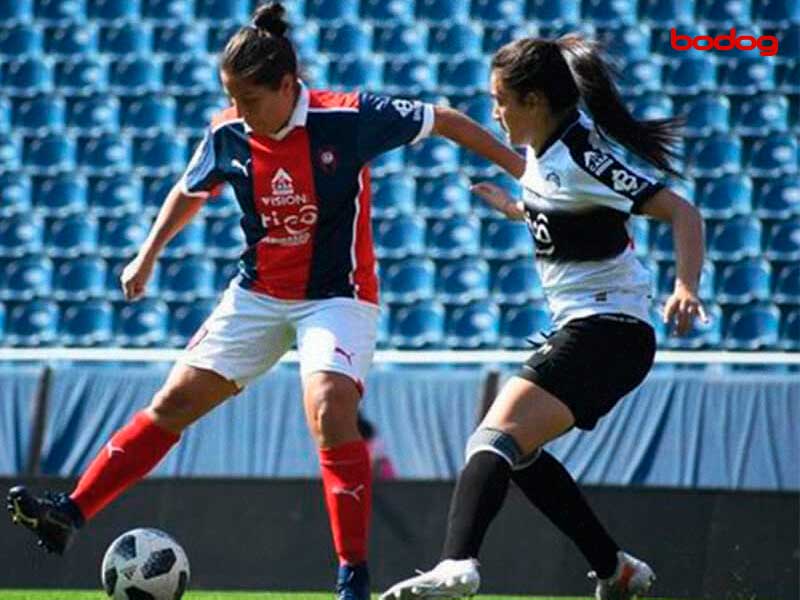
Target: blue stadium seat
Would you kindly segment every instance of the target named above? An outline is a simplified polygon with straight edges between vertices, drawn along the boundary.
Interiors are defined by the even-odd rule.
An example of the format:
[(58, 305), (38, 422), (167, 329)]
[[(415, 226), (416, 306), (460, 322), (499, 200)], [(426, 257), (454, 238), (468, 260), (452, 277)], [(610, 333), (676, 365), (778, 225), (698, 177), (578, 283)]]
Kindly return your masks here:
[(725, 27), (729, 27), (733, 24), (744, 24), (750, 22), (751, 6), (751, 0), (739, 0), (732, 2), (725, 0), (697, 0), (697, 16), (703, 23)]
[(403, 0), (360, 0), (360, 17), (370, 21), (382, 23), (403, 23), (412, 22), (414, 18), (414, 3)]
[(143, 188), (143, 195), (142, 199), (145, 213), (154, 217), (161, 207), (169, 192), (182, 175), (177, 172), (173, 174), (161, 176), (142, 176)]
[(673, 260), (675, 256), (672, 227), (668, 224), (664, 223), (652, 223), (650, 227), (650, 252), (649, 256), (660, 261)]
[(160, 90), (162, 86), (162, 62), (154, 56), (134, 56), (129, 58), (121, 58), (110, 63), (109, 83), (113, 92), (121, 95), (130, 94), (136, 94)]
[(201, 19), (206, 19), (212, 22), (226, 21), (235, 21), (242, 22), (248, 19), (250, 6), (248, 0), (198, 0), (195, 6), (195, 16)]
[(456, 108), (463, 112), (471, 118), (485, 127), (500, 135), (502, 131), (497, 123), (493, 118), (493, 102), (490, 96), (485, 93), (478, 93), (464, 99), (456, 104)]
[(169, 332), (169, 344), (174, 347), (183, 347), (187, 345), (192, 338), (198, 331), (215, 307), (215, 301), (211, 300), (196, 300), (191, 302), (177, 304), (173, 309), (172, 306), (170, 311)]
[(327, 75), (329, 68), (329, 61), (327, 57), (317, 54), (313, 58), (303, 57), (303, 65), (304, 81), (313, 88), (325, 88), (328, 84), (327, 79)]
[(207, 258), (199, 257), (188, 257), (180, 259), (165, 261), (162, 270), (160, 285), (160, 296), (169, 301), (188, 301), (198, 298), (213, 298), (216, 294), (214, 278), (215, 274), (215, 266), (213, 261)]
[(81, 168), (87, 173), (101, 175), (107, 175), (129, 171), (132, 164), (130, 143), (128, 138), (113, 134), (104, 134), (80, 139), (78, 162)]
[(348, 20), (353, 21), (357, 21), (359, 16), (358, 14), (359, 4), (358, 0), (306, 0), (306, 16), (321, 22), (331, 22)]
[(177, 125), (181, 128), (195, 130), (201, 130), (209, 125), (214, 114), (228, 106), (224, 97), (220, 96), (205, 94), (191, 96), (184, 96), (177, 98)]
[(220, 293), (226, 289), (231, 283), (232, 279), (239, 274), (239, 270), (238, 261), (228, 259), (216, 260), (215, 279), (215, 289)]
[(6, 312), (5, 305), (0, 302), (0, 346), (4, 345), (5, 334)]
[(636, 255), (640, 257), (645, 257), (649, 255), (650, 225), (647, 218), (633, 217), (628, 220), (628, 230)]
[(516, 39), (526, 37), (535, 36), (538, 32), (538, 28), (534, 25), (529, 23), (520, 25), (500, 23), (498, 24), (490, 24), (484, 27), (481, 47), (484, 55), (492, 55), (502, 46)]
[(105, 345), (112, 341), (112, 335), (113, 309), (110, 303), (104, 300), (91, 300), (63, 306), (59, 330), (59, 340), (61, 345), (73, 347), (84, 347)]
[(519, 2), (516, 0), (472, 0), (471, 7), (471, 14), (472, 18), (478, 21), (486, 23), (505, 23), (514, 24), (521, 23), (525, 17), (524, 12), (525, 7), (523, 2)]
[(695, 177), (719, 177), (727, 173), (735, 173), (740, 171), (742, 160), (742, 145), (740, 139), (736, 136), (721, 134), (714, 134), (706, 138), (698, 140), (691, 146), (688, 158), (688, 172)]
[(725, 133), (729, 132), (729, 127), (731, 108), (730, 101), (726, 96), (717, 94), (702, 94), (695, 97), (690, 97), (682, 106), (680, 113), (686, 120), (684, 130), (687, 135), (694, 137), (706, 137), (716, 132)]
[(696, 205), (704, 217), (715, 219), (728, 219), (737, 215), (749, 215), (752, 211), (752, 192), (753, 184), (749, 177), (736, 174), (728, 174), (718, 178), (697, 181)]
[(704, 55), (691, 55), (672, 62), (666, 65), (663, 88), (668, 94), (678, 95), (695, 94), (706, 91), (715, 91), (717, 87), (716, 70), (716, 63), (712, 57)]
[(449, 311), (446, 324), (446, 344), (451, 348), (471, 349), (492, 347), (496, 347), (499, 339), (500, 317), (500, 310), (496, 305), (486, 300), (478, 300), (463, 306), (457, 306)]
[(89, 206), (92, 213), (98, 216), (118, 217), (128, 214), (136, 214), (141, 212), (142, 183), (140, 178), (129, 174), (112, 175), (95, 177), (90, 180), (88, 195)]
[(770, 299), (772, 270), (768, 261), (753, 259), (726, 266), (723, 270), (718, 280), (716, 300), (724, 304), (745, 304), (756, 300), (765, 301)]
[(496, 164), (473, 152), (465, 148), (461, 147), (459, 150), (459, 156), (460, 170), (471, 177), (479, 177), (483, 179), (489, 178), (501, 172), (500, 168)]
[[(207, 53), (214, 54), (221, 52), (229, 40), (242, 26), (242, 22), (212, 22), (208, 23), (207, 36)], [(292, 40), (295, 44), (298, 55), (302, 55), (309, 45), (308, 32), (310, 23), (306, 23), (304, 27), (299, 30), (292, 28), (291, 33)], [(317, 47), (317, 29), (314, 25), (312, 51), (316, 51)]]
[[(152, 28), (149, 23), (144, 23), (135, 19), (131, 21), (124, 21), (117, 23), (110, 23), (100, 29), (98, 46), (101, 53), (122, 57), (148, 53), (152, 47)], [(124, 5), (129, 3), (120, 0)]]
[(618, 25), (598, 30), (596, 37), (606, 49), (607, 53), (616, 60), (626, 62), (638, 60), (645, 60), (651, 58), (650, 46), (651, 40), (649, 27), (638, 24), (626, 25), (628, 26)]
[(120, 103), (116, 97), (103, 94), (85, 97), (73, 97), (68, 104), (67, 126), (78, 129), (83, 133), (95, 133), (105, 131), (116, 131), (119, 126)]
[(239, 223), (240, 219), (239, 215), (232, 215), (222, 218), (210, 220), (207, 227), (208, 233), (206, 247), (205, 245), (207, 255), (222, 258), (236, 258), (245, 250), (245, 238)]
[[(387, 348), (389, 344), (390, 334), (390, 329), (391, 313), (388, 306), (381, 307), (378, 318), (376, 337), (376, 344), (377, 348), (382, 349)], [(2, 314), (0, 311), (0, 319), (2, 319)], [(0, 322), (0, 327), (2, 327), (2, 322)]]
[(391, 347), (405, 349), (436, 348), (442, 345), (444, 334), (445, 312), (444, 308), (440, 303), (428, 300), (408, 305), (403, 305), (393, 310), (391, 321), (389, 344)]
[(466, 258), (453, 261), (446, 261), (440, 264), (437, 272), (436, 285), (436, 298), (444, 303), (461, 304), (475, 300), (487, 298), (489, 294), (490, 271), (488, 263), (484, 260), (479, 258)]
[(384, 268), (381, 277), (381, 298), (386, 302), (409, 303), (421, 300), (433, 299), (434, 295), (435, 273), (435, 265), (431, 260), (424, 258), (410, 258), (391, 264)]
[(708, 255), (712, 260), (729, 261), (739, 261), (746, 258), (753, 258), (761, 255), (761, 248), (762, 226), (760, 221), (755, 218), (742, 217), (719, 223), (711, 228), (709, 234)]
[[(233, 215), (241, 216), (241, 212), (232, 187), (228, 185), (224, 185), (216, 196), (211, 196), (204, 206), (205, 216), (212, 217), (227, 217)], [(180, 177), (177, 173), (176, 180)]]
[(438, 83), (440, 91), (447, 94), (476, 93), (486, 89), (489, 80), (490, 72), (489, 65), (484, 58), (460, 58), (452, 60), (443, 61), (439, 64)]
[(3, 84), (4, 92), (21, 96), (49, 92), (53, 86), (53, 73), (49, 63), (42, 57), (29, 56), (9, 61), (3, 61), (0, 79)]
[[(121, 276), (124, 269), (129, 263), (133, 255), (129, 253), (129, 257), (124, 259), (110, 258), (106, 259), (106, 275), (105, 290), (102, 296), (109, 300), (121, 300), (124, 298), (121, 284)], [(153, 271), (145, 289), (145, 297), (158, 297), (159, 293), (159, 286), (162, 262), (159, 261), (155, 263)]]
[(108, 67), (106, 61), (97, 55), (91, 55), (87, 57), (67, 59), (57, 62), (55, 70), (55, 82), (61, 92), (68, 93), (83, 94), (89, 91), (93, 93), (104, 91), (108, 84)]
[(175, 126), (176, 118), (176, 103), (174, 98), (161, 94), (147, 94), (142, 96), (134, 96), (127, 99), (123, 104), (121, 120), (122, 127), (137, 130), (171, 129)]
[(661, 94), (650, 92), (639, 96), (631, 97), (628, 101), (628, 105), (633, 115), (638, 119), (644, 119), (648, 120), (672, 117), (675, 113), (674, 104), (671, 97)]
[(22, 155), (23, 155), (21, 138), (12, 134), (0, 136), (0, 162), (5, 169), (19, 169), (22, 164)]
[[(690, 49), (680, 51), (676, 50), (672, 47), (671, 30), (676, 27), (653, 23), (651, 31), (651, 48), (652, 52), (656, 57), (678, 62), (686, 57), (702, 55), (701, 51)], [(680, 34), (692, 38), (707, 34), (706, 28), (698, 24), (693, 20), (690, 22), (685, 22), (675, 29), (679, 30)]]
[(190, 21), (193, 17), (193, 4), (195, 3), (190, 0), (141, 0), (142, 5), (141, 12), (143, 17), (153, 20), (175, 22), (181, 22)]
[(19, 0), (15, 2), (0, 3), (0, 22), (7, 23), (13, 25), (17, 22), (29, 22), (33, 20), (34, 16), (33, 4), (32, 0)]
[[(656, 294), (660, 297), (667, 297), (671, 295), (674, 289), (677, 272), (675, 262), (660, 262), (657, 271), (657, 277)], [(697, 295), (704, 300), (711, 300), (715, 298), (715, 289), (716, 270), (713, 262), (707, 261), (702, 266)]]
[(416, 15), (418, 18), (436, 23), (447, 23), (466, 20), (469, 15), (469, 2), (454, 2), (451, 0), (417, 0), (416, 5)]
[(383, 177), (375, 178), (372, 182), (372, 216), (379, 218), (390, 218), (401, 214), (410, 216), (415, 210), (415, 203), (416, 183), (414, 178), (406, 174), (391, 174)]
[(800, 216), (800, 175), (789, 175), (777, 178), (760, 180), (756, 188), (754, 200), (756, 215), (764, 219), (786, 219), (792, 216)]
[(376, 257), (381, 258), (404, 258), (410, 256), (420, 256), (425, 254), (425, 220), (416, 216), (400, 216), (390, 219), (377, 221), (374, 231)]
[(56, 270), (53, 286), (53, 297), (58, 300), (82, 301), (88, 298), (102, 298), (105, 294), (105, 285), (107, 277), (106, 264), (104, 260), (95, 256), (84, 256), (63, 261)]
[(57, 331), (59, 319), (59, 312), (57, 304), (50, 300), (39, 299), (21, 303), (8, 308), (5, 339), (4, 343), (12, 346), (31, 347), (38, 347), (52, 344), (57, 338)]
[(115, 321), (115, 343), (121, 346), (131, 346), (136, 347), (159, 346), (163, 345), (167, 338), (168, 308), (164, 301), (152, 299), (144, 299), (133, 303), (124, 303), (117, 307), (117, 313)]
[(429, 59), (395, 59), (386, 61), (383, 74), (384, 88), (388, 93), (397, 94), (416, 95), (434, 90), (436, 86), (436, 65)]
[(777, 77), (778, 84), (777, 88), (780, 92), (788, 94), (796, 94), (800, 93), (800, 61), (796, 61), (779, 66)]
[(775, 177), (780, 175), (797, 173), (800, 160), (800, 145), (796, 136), (789, 134), (775, 134), (768, 137), (755, 140), (746, 166), (752, 175), (757, 176)]
[(774, 58), (778, 62), (787, 62), (792, 61), (795, 57), (800, 56), (800, 21), (799, 23), (764, 32), (777, 36), (779, 43), (779, 52)]
[(139, 0), (89, 0), (87, 8), (87, 16), (93, 20), (114, 22), (124, 20), (137, 20), (141, 6)]
[(708, 304), (705, 308), (709, 321), (705, 324), (697, 317), (694, 321), (693, 326), (687, 334), (680, 336), (674, 335), (674, 324), (670, 324), (668, 331), (662, 320), (662, 314), (663, 307), (659, 307), (657, 314), (653, 315), (653, 323), (663, 329), (665, 337), (663, 343), (666, 347), (676, 349), (697, 350), (703, 348), (719, 348), (722, 336), (723, 313), (720, 307), (714, 304)]
[(77, 213), (85, 213), (87, 208), (87, 182), (85, 177), (71, 173), (65, 173), (53, 177), (37, 178), (34, 182), (33, 196), (35, 208), (46, 216), (55, 217), (62, 217)]
[(768, 57), (763, 57), (757, 54), (738, 57), (721, 70), (720, 80), (718, 90), (728, 94), (752, 94), (771, 91), (775, 89), (776, 83), (774, 64)]
[(362, 56), (353, 58), (343, 58), (329, 63), (328, 82), (333, 89), (340, 90), (364, 89), (369, 90), (380, 89), (382, 84), (382, 62), (374, 56)]
[(743, 102), (735, 112), (732, 124), (734, 132), (739, 135), (748, 136), (759, 135), (768, 131), (781, 132), (787, 132), (789, 125), (789, 103), (786, 97), (782, 95), (761, 95)]
[(430, 218), (447, 218), (457, 215), (466, 215), (470, 213), (471, 209), (469, 186), (469, 180), (456, 174), (450, 174), (437, 177), (421, 178), (417, 180), (416, 205), (418, 214)]
[(385, 152), (372, 159), (370, 165), (373, 175), (377, 177), (381, 177), (388, 174), (398, 173), (404, 171), (405, 167), (405, 148), (398, 148), (389, 152)]
[(453, 259), (468, 256), (477, 256), (480, 252), (480, 221), (474, 217), (454, 217), (450, 219), (431, 221), (428, 232), (427, 241), (428, 256), (439, 259)]
[(373, 50), (377, 53), (396, 56), (404, 56), (412, 58), (424, 57), (426, 53), (428, 34), (427, 28), (420, 24), (398, 25), (377, 26), (373, 33)]
[(582, 18), (592, 21), (595, 25), (602, 26), (613, 26), (623, 24), (630, 24), (636, 21), (636, 0), (582, 0)]
[(754, 2), (754, 19), (762, 25), (776, 27), (785, 27), (791, 24), (796, 24), (800, 23), (800, 5), (794, 0), (763, 0)]
[(191, 56), (204, 53), (207, 45), (207, 28), (202, 24), (194, 22), (163, 25), (158, 26), (153, 29), (153, 51), (160, 54), (164, 54), (166, 59), (170, 60), (187, 55)]
[(220, 88), (217, 67), (212, 61), (197, 56), (180, 60), (167, 61), (164, 66), (164, 90), (174, 94), (195, 94), (205, 92), (217, 92)]
[[(21, 23), (13, 25), (4, 25), (0, 26), (0, 56), (5, 56), (10, 58), (28, 55), (36, 55), (40, 54), (43, 48), (42, 40), (43, 38), (41, 29), (34, 24), (25, 24)], [(0, 22), (6, 23), (8, 22), (0, 18)]]
[(200, 217), (195, 216), (192, 220), (185, 225), (166, 246), (163, 251), (163, 256), (170, 258), (181, 258), (190, 255), (197, 255), (204, 254), (205, 248), (205, 221)]
[(800, 350), (800, 309), (795, 308), (787, 311), (784, 317), (778, 345), (782, 349), (788, 351), (795, 351)]
[(581, 16), (579, 13), (580, 2), (564, 2), (561, 0), (528, 0), (526, 12), (527, 17), (553, 26), (573, 24), (580, 22)]
[(553, 328), (549, 311), (544, 303), (535, 303), (519, 307), (511, 306), (504, 309), (500, 327), (500, 344), (503, 348), (512, 349), (530, 349), (532, 344), (528, 341), (532, 338), (539, 339), (537, 335)]
[(45, 135), (25, 138), (24, 159), (29, 171), (46, 174), (74, 169), (76, 148), (74, 140), (61, 134), (51, 133)]
[(44, 256), (36, 255), (29, 255), (11, 261), (6, 265), (2, 274), (2, 287), (0, 287), (0, 298), (5, 300), (28, 301), (36, 297), (49, 297), (52, 287), (53, 265), (50, 259)]
[(524, 258), (506, 262), (501, 265), (495, 276), (492, 288), (492, 299), (502, 304), (523, 304), (533, 300), (544, 300), (544, 291), (539, 276), (531, 259)]
[(17, 257), (29, 253), (38, 253), (42, 251), (44, 235), (44, 225), (41, 217), (34, 214), (19, 214), (0, 220), (0, 256), (8, 256)]
[(359, 57), (369, 53), (371, 46), (371, 28), (367, 25), (357, 22), (347, 22), (322, 28), (319, 33), (319, 50), (328, 54), (337, 56), (354, 54)]
[[(521, 198), (521, 187), (517, 180), (513, 179), (504, 173), (498, 173), (488, 177), (476, 177), (472, 179), (472, 185), (484, 181), (498, 186), (513, 198)], [(471, 197), (473, 212), (481, 217), (488, 217), (497, 218), (503, 216), (501, 213), (490, 206), (481, 198), (474, 194)]]
[(32, 189), (31, 182), (29, 177), (20, 173), (12, 171), (0, 172), (0, 190), (2, 190), (2, 202), (0, 202), (0, 217), (6, 217), (17, 214), (23, 214), (29, 212), (32, 208)]
[(98, 220), (92, 216), (81, 214), (73, 215), (51, 221), (46, 231), (46, 241), (49, 255), (59, 257), (76, 257), (82, 254), (90, 254), (96, 251), (98, 235)]
[(406, 149), (406, 159), (410, 172), (420, 175), (436, 176), (457, 171), (459, 167), (458, 149), (451, 141), (438, 137), (429, 137), (411, 146)]
[(45, 50), (48, 55), (65, 56), (76, 56), (90, 54), (97, 50), (97, 28), (90, 24), (83, 24), (70, 23), (46, 28), (44, 32)]
[(100, 228), (99, 251), (102, 256), (111, 257), (128, 257), (137, 252), (147, 235), (150, 225), (138, 215), (129, 215), (120, 218), (104, 220)]
[(770, 260), (791, 261), (800, 260), (800, 217), (795, 217), (787, 221), (774, 223), (770, 229), (765, 254)]
[(662, 81), (662, 66), (650, 58), (645, 60), (633, 61), (627, 64), (618, 81), (620, 90), (627, 94), (640, 94), (649, 91), (661, 90), (663, 86)]
[(692, 22), (694, 19), (695, 0), (641, 0), (639, 13), (640, 21), (651, 23), (658, 26), (673, 25)]
[(135, 137), (133, 141), (133, 154), (135, 169), (149, 175), (168, 174), (179, 170), (185, 167), (187, 154), (186, 139), (166, 131), (162, 131), (154, 135), (142, 136)]
[(86, 15), (86, 0), (72, 0), (68, 1), (60, 0), (35, 0), (35, 15), (37, 19), (42, 22), (56, 22), (71, 21), (80, 22), (84, 20)]
[(11, 129), (11, 115), (12, 111), (11, 107), (11, 103), (7, 97), (0, 96), (0, 133), (8, 133)]
[(777, 346), (780, 320), (780, 311), (776, 306), (768, 305), (745, 307), (737, 309), (730, 316), (725, 330), (724, 347), (733, 350), (753, 350)]
[(429, 30), (428, 44), (428, 51), (436, 55), (453, 56), (471, 56), (480, 57), (482, 50), (482, 32), (480, 26), (474, 23), (466, 22), (453, 22), (433, 27)]
[(527, 225), (522, 221), (512, 221), (507, 219), (493, 220), (488, 221), (484, 229), (482, 255), (488, 258), (508, 260), (520, 257), (533, 256), (533, 241)]
[(20, 99), (14, 103), (12, 120), (15, 130), (23, 132), (54, 130), (61, 130), (65, 122), (65, 103), (62, 97), (56, 96), (46, 96), (42, 95), (27, 99)]

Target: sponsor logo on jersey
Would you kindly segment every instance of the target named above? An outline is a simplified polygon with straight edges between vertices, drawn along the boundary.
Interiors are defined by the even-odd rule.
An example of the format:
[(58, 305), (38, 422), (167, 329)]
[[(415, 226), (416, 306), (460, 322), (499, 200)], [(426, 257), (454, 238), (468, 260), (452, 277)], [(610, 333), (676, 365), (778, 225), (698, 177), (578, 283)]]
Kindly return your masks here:
[(265, 243), (287, 246), (303, 245), (311, 240), (311, 227), (316, 224), (318, 217), (318, 209), (306, 193), (298, 193), (295, 189), (294, 181), (288, 171), (279, 167), (271, 179), (271, 195), (260, 198), (264, 211), (260, 214), (262, 225), (268, 230), (268, 234), (261, 241)]
[(629, 193), (639, 188), (640, 184), (637, 178), (629, 173), (626, 169), (614, 169), (611, 171), (614, 190), (618, 192), (627, 192)]
[(407, 117), (415, 108), (415, 103), (412, 101), (404, 99), (396, 99), (392, 101), (392, 105), (403, 118)]
[(549, 221), (546, 215), (542, 213), (538, 213), (534, 221), (529, 224), (534, 238), (536, 242), (535, 253), (540, 256), (549, 256), (553, 254), (555, 249), (548, 227)]
[(587, 151), (583, 153), (584, 159), (584, 163), (589, 171), (596, 175), (601, 175), (607, 168), (613, 164), (613, 158), (599, 151)]

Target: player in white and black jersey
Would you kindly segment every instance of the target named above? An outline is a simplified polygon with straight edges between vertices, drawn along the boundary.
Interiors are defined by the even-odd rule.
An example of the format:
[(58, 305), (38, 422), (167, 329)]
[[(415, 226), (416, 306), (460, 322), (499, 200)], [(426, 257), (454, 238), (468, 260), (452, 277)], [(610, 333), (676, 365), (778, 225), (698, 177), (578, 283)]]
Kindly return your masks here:
[(696, 292), (704, 253), (701, 217), (696, 209), (669, 189), (622, 164), (610, 142), (614, 141), (667, 174), (678, 175), (670, 162), (677, 137), (677, 121), (670, 119), (638, 121), (628, 111), (596, 46), (572, 34), (554, 41), (530, 38), (516, 41), (501, 48), (493, 58), (491, 83), (496, 117), (514, 145), (528, 148), (516, 171), (524, 189), (522, 201), (511, 200), (496, 186), (480, 183), (473, 190), (511, 218), (525, 218), (531, 230), (536, 248), (536, 262), (556, 329), (504, 386), (467, 446), (466, 465), (459, 477), (452, 501), (442, 561), (432, 570), (394, 585), (382, 598), (401, 599), (473, 595), (479, 587), (478, 552), (489, 525), (502, 506), (511, 479), (520, 487), (529, 500), (575, 543), (592, 567), (596, 599), (626, 599), (648, 592), (656, 576), (647, 564), (621, 551), (594, 514), (568, 471), (541, 446), (574, 427), (589, 430), (646, 377), (655, 355), (655, 336), (649, 321), (649, 275), (636, 258), (626, 224), (631, 213), (643, 214), (672, 224), (677, 254), (677, 275), (674, 291), (664, 307), (663, 320), (675, 323), (677, 333), (686, 333), (695, 317), (707, 319)]

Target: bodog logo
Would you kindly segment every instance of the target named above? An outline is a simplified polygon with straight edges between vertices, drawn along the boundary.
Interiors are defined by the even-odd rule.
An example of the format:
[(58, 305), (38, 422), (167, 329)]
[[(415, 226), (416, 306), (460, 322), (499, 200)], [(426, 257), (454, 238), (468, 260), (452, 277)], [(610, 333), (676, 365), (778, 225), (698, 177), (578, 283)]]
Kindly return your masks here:
[(776, 36), (764, 35), (757, 38), (749, 35), (736, 36), (736, 29), (732, 27), (729, 34), (721, 34), (715, 37), (707, 36), (698, 36), (693, 38), (687, 35), (679, 35), (674, 27), (670, 31), (670, 42), (673, 49), (679, 51), (687, 51), (692, 48), (702, 51), (716, 50), (723, 51), (731, 51), (735, 49), (743, 51), (758, 49), (761, 56), (775, 56), (778, 52), (779, 42)]

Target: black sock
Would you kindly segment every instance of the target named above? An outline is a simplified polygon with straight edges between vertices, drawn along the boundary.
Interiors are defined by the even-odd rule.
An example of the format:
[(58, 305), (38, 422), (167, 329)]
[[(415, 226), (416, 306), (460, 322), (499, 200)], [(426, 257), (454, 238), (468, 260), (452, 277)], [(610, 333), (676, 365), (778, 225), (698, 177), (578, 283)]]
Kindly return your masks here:
[(506, 460), (493, 452), (481, 451), (473, 455), (459, 476), (451, 503), (446, 538), (441, 559), (455, 559), (476, 558), (488, 527), (503, 505), (509, 485), (510, 477), (510, 468)]
[(560, 462), (547, 452), (543, 450), (540, 456), (533, 464), (519, 471), (512, 471), (512, 479), (534, 505), (554, 524), (575, 543), (600, 578), (611, 577), (616, 571), (618, 546), (607, 532), (594, 513), (572, 477)]

